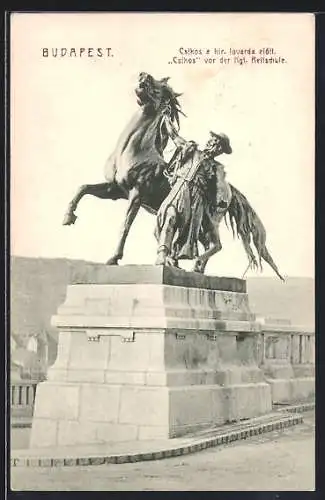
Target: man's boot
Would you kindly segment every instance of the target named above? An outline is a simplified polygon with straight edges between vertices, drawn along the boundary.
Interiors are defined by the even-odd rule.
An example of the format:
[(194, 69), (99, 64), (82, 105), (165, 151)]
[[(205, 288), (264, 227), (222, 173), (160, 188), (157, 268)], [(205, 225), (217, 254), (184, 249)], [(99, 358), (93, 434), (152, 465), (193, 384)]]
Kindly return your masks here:
[(159, 247), (157, 252), (157, 256), (156, 260), (155, 265), (165, 265), (167, 260), (167, 255), (168, 257), (169, 252), (168, 248), (164, 245), (160, 247)]

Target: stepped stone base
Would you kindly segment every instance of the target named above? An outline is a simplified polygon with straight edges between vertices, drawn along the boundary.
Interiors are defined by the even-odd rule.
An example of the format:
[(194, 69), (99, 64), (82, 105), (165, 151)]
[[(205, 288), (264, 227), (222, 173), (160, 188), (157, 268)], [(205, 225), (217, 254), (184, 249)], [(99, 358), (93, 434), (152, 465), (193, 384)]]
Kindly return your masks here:
[(287, 364), (269, 365), (263, 366), (265, 374), (265, 380), (270, 384), (272, 393), (272, 404), (295, 402), (298, 401), (307, 401), (315, 397), (315, 366), (311, 364), (297, 365), (297, 366), (286, 363)]
[(30, 444), (32, 448), (41, 447), (171, 438), (235, 421), (268, 413), (272, 408), (271, 389), (258, 365), (260, 342), (259, 337), (260, 327), (250, 309), (244, 280), (212, 277), (160, 266), (114, 266), (110, 267), (94, 265), (86, 276), (78, 277), (79, 283), (68, 286), (66, 299), (52, 322), (60, 330), (58, 356), (48, 375), (48, 380), (39, 384), (37, 390)]

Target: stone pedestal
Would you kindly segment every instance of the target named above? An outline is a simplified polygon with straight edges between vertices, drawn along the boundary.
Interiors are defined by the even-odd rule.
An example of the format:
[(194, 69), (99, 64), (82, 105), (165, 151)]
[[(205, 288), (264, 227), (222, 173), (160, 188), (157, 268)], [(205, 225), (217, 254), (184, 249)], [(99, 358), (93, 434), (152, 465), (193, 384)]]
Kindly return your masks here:
[(113, 441), (172, 438), (232, 421), (264, 414), (271, 410), (271, 389), (258, 365), (260, 345), (260, 328), (249, 308), (245, 282), (238, 279), (210, 277), (162, 266), (89, 266), (89, 273), (75, 284), (68, 286), (66, 300), (52, 320), (59, 330), (58, 358), (48, 374), (48, 380), (38, 385), (30, 443), (32, 447), (39, 447), (109, 442)]

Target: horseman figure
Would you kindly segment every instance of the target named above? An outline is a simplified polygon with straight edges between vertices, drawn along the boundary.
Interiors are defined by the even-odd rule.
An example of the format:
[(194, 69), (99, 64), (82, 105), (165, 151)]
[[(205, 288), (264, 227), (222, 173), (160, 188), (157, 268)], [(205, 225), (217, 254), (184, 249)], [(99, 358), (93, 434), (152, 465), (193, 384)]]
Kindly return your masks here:
[[(176, 150), (170, 161), (165, 173), (169, 180), (171, 186), (171, 190), (158, 210), (155, 234), (158, 242), (158, 251), (156, 264), (177, 265), (178, 259), (198, 259), (198, 241), (207, 240), (214, 246), (218, 241), (218, 235), (211, 216), (215, 211), (228, 207), (228, 200), (231, 196), (230, 188), (224, 193), (224, 183), (218, 186), (218, 174), (223, 173), (223, 166), (214, 159), (223, 153), (231, 154), (232, 150), (229, 139), (225, 134), (210, 132), (210, 137), (202, 151), (194, 141), (187, 141), (179, 135), (170, 118), (168, 107), (165, 112), (165, 124), (170, 137), (176, 145)], [(199, 262), (197, 261), (195, 270), (199, 270)]]

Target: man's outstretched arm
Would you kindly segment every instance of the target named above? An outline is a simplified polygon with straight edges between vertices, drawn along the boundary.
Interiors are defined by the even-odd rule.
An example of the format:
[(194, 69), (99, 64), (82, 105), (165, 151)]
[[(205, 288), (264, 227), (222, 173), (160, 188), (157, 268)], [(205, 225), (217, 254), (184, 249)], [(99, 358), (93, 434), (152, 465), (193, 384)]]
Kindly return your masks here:
[(185, 139), (180, 136), (179, 135), (175, 127), (171, 121), (170, 116), (167, 112), (165, 115), (165, 123), (168, 134), (177, 147), (181, 147), (184, 146), (187, 142)]

